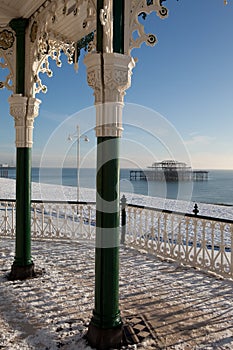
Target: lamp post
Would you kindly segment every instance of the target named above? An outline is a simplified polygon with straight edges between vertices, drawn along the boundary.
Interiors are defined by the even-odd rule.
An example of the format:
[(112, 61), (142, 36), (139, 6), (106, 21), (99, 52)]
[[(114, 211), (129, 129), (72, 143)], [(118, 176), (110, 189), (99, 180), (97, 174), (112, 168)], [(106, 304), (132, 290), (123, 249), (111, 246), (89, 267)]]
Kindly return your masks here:
[(77, 139), (77, 160), (76, 158), (77, 166), (77, 202), (79, 202), (80, 194), (80, 186), (79, 177), (80, 159), (80, 139), (82, 138), (85, 142), (89, 142), (87, 135), (80, 135), (80, 129), (78, 124), (76, 127), (76, 132), (75, 134), (71, 134), (68, 136), (68, 140), (71, 141), (75, 138)]

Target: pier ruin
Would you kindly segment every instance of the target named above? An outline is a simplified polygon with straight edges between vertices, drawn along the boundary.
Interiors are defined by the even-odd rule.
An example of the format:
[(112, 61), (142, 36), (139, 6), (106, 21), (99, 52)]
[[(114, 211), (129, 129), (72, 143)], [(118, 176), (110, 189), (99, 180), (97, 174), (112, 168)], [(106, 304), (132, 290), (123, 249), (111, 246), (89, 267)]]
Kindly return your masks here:
[(208, 180), (208, 171), (204, 170), (192, 170), (190, 166), (185, 163), (172, 160), (165, 160), (165, 161), (153, 163), (151, 166), (144, 170), (130, 170), (130, 181), (137, 180), (160, 181), (174, 182), (175, 181), (204, 181)]

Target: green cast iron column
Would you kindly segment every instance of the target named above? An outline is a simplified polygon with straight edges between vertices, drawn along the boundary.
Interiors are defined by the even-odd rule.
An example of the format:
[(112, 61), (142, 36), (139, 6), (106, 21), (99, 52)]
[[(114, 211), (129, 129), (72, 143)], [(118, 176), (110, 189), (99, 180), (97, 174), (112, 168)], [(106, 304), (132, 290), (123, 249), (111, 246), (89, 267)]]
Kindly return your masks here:
[[(91, 345), (100, 349), (107, 349), (119, 345), (122, 340), (122, 322), (119, 309), (119, 255), (120, 233), (119, 229), (120, 221), (120, 204), (119, 185), (120, 177), (119, 154), (119, 137), (102, 136), (97, 138), (97, 179), (96, 184), (97, 188), (96, 209), (96, 240), (95, 273), (95, 306), (92, 319), (88, 331), (88, 340)], [(124, 0), (113, 0), (113, 51), (119, 53), (124, 53)], [(103, 54), (103, 28), (97, 15), (97, 51)], [(97, 14), (103, 8), (103, 0), (97, 0)], [(104, 84), (103, 85), (102, 103), (109, 103), (105, 99)], [(104, 77), (104, 60), (102, 56), (101, 68), (102, 70), (102, 77)]]
[(124, 54), (124, 13), (125, 1), (123, 0), (113, 0), (113, 51), (119, 53)]
[(109, 329), (121, 326), (121, 320), (118, 303), (119, 295), (119, 171), (119, 138), (103, 137), (98, 137), (97, 142), (97, 199), (96, 203), (97, 207), (96, 216), (96, 256), (95, 279), (95, 308), (93, 314), (92, 322), (95, 326), (100, 328)]
[[(17, 147), (16, 162), (16, 238), (15, 259), (12, 268), (10, 278), (14, 279), (31, 277), (34, 273), (33, 268), (33, 264), (31, 256), (31, 148), (25, 147)], [(24, 96), (25, 92), (25, 31), (28, 24), (28, 19), (18, 18), (20, 19), (13, 19), (10, 23), (10, 25), (16, 34), (16, 88), (15, 93)]]
[(17, 167), (16, 176), (16, 253), (14, 263), (14, 265), (24, 267), (32, 264), (31, 253), (31, 148), (17, 148), (17, 158), (16, 162)]

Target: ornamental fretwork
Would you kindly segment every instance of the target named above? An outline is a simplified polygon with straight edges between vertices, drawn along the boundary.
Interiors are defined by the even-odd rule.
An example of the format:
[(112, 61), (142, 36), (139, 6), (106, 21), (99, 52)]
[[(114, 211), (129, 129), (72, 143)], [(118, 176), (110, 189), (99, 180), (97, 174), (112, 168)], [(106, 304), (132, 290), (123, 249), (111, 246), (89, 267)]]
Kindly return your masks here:
[[(96, 6), (94, 0), (87, 1), (83, 0), (70, 1), (66, 0), (54, 1), (50, 0), (42, 6), (42, 9), (38, 10), (31, 19), (29, 36), (31, 48), (30, 60), (32, 63), (32, 74), (27, 75), (32, 79), (28, 83), (29, 88), (33, 87), (32, 95), (41, 91), (46, 93), (47, 87), (41, 82), (40, 73), (46, 73), (50, 78), (53, 74), (49, 62), (49, 58), (54, 59), (59, 68), (62, 64), (60, 57), (62, 51), (67, 57), (68, 63), (74, 63), (77, 71), (78, 66), (77, 62), (80, 51), (79, 45), (83, 44), (82, 37), (86, 43), (86, 37), (89, 44), (90, 51), (95, 51), (95, 46), (93, 38), (93, 34), (95, 30), (96, 14)], [(133, 48), (139, 48), (143, 42), (150, 46), (154, 46), (157, 41), (156, 35), (149, 33), (145, 33), (144, 25), (138, 21), (141, 14), (146, 15), (155, 12), (162, 19), (167, 17), (168, 13), (167, 9), (162, 4), (163, 0), (146, 0), (140, 1), (136, 0), (126, 1), (125, 21), (126, 19), (125, 53), (129, 55)], [(64, 37), (56, 31), (56, 25), (60, 22), (65, 20), (67, 16), (80, 17), (81, 19), (76, 23), (81, 23), (84, 35), (77, 41), (72, 40), (72, 35)], [(99, 15), (103, 14), (106, 8), (103, 8)], [(104, 31), (109, 35), (105, 24)]]
[(168, 15), (168, 10), (161, 4), (165, 1), (157, 0), (143, 0), (139, 1), (137, 0), (127, 1), (125, 15), (126, 26), (125, 37), (125, 50), (128, 55), (133, 48), (138, 48), (144, 43), (150, 46), (154, 46), (158, 40), (154, 34), (150, 33), (149, 34), (145, 33), (144, 25), (139, 22), (139, 16), (142, 15), (144, 19), (151, 13), (154, 12), (162, 19), (166, 18)]
[(65, 54), (68, 64), (75, 64), (76, 71), (78, 67), (77, 63), (80, 49), (86, 46), (82, 39), (86, 37), (89, 41), (93, 40), (93, 32), (95, 29), (96, 15), (95, 0), (75, 0), (71, 1), (63, 0), (57, 1), (51, 0), (44, 3), (41, 7), (30, 19), (29, 29), (27, 37), (28, 53), (26, 65), (28, 70), (26, 86), (28, 95), (33, 96), (41, 91), (45, 93), (48, 89), (42, 82), (40, 74), (46, 73), (49, 78), (53, 75), (50, 65), (50, 58), (56, 62), (57, 67), (62, 67), (61, 53)]
[[(77, 62), (81, 47), (87, 47), (88, 43), (90, 51), (95, 51), (95, 36), (93, 39), (93, 34), (96, 28), (96, 0), (47, 0), (43, 4), (33, 15), (30, 19), (26, 35), (26, 94), (31, 97), (40, 92), (47, 92), (47, 87), (42, 83), (41, 74), (45, 73), (50, 78), (53, 74), (50, 65), (50, 59), (54, 60), (59, 68), (62, 66), (61, 53), (66, 55), (68, 63), (74, 63), (77, 70)], [(144, 26), (139, 20), (140, 15), (145, 16), (155, 11), (160, 18), (166, 18), (168, 13), (167, 9), (162, 5), (163, 1), (159, 0), (133, 0), (131, 1), (126, 1), (125, 18), (125, 54), (129, 55), (132, 49), (139, 47), (144, 42), (148, 45), (153, 46), (157, 41), (155, 35), (145, 33)], [(0, 82), (0, 88), (6, 87), (14, 92), (15, 62), (15, 35), (11, 28), (3, 28), (0, 32), (0, 68), (7, 68), (9, 72), (4, 80)], [(109, 35), (105, 24), (104, 32)], [(102, 9), (102, 14), (107, 9)]]
[(14, 87), (15, 65), (15, 54), (14, 56), (15, 48), (15, 35), (11, 28), (6, 28), (0, 29), (0, 67), (2, 70), (2, 72), (6, 72), (6, 75), (2, 74), (4, 78), (0, 78), (4, 80), (0, 81), (0, 89), (6, 88), (13, 91)]

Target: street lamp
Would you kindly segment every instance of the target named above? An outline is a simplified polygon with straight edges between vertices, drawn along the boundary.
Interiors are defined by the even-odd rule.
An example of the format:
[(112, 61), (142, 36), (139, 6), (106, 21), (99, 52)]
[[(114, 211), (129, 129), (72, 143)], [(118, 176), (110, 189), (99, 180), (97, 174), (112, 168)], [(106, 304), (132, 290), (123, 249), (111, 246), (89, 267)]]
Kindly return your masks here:
[(69, 134), (68, 139), (68, 141), (72, 141), (75, 137), (77, 140), (77, 161), (76, 159), (77, 165), (77, 202), (79, 202), (80, 192), (79, 174), (80, 162), (80, 139), (82, 139), (86, 142), (89, 142), (87, 135), (80, 135), (80, 129), (78, 124), (76, 127), (76, 133), (72, 134)]

